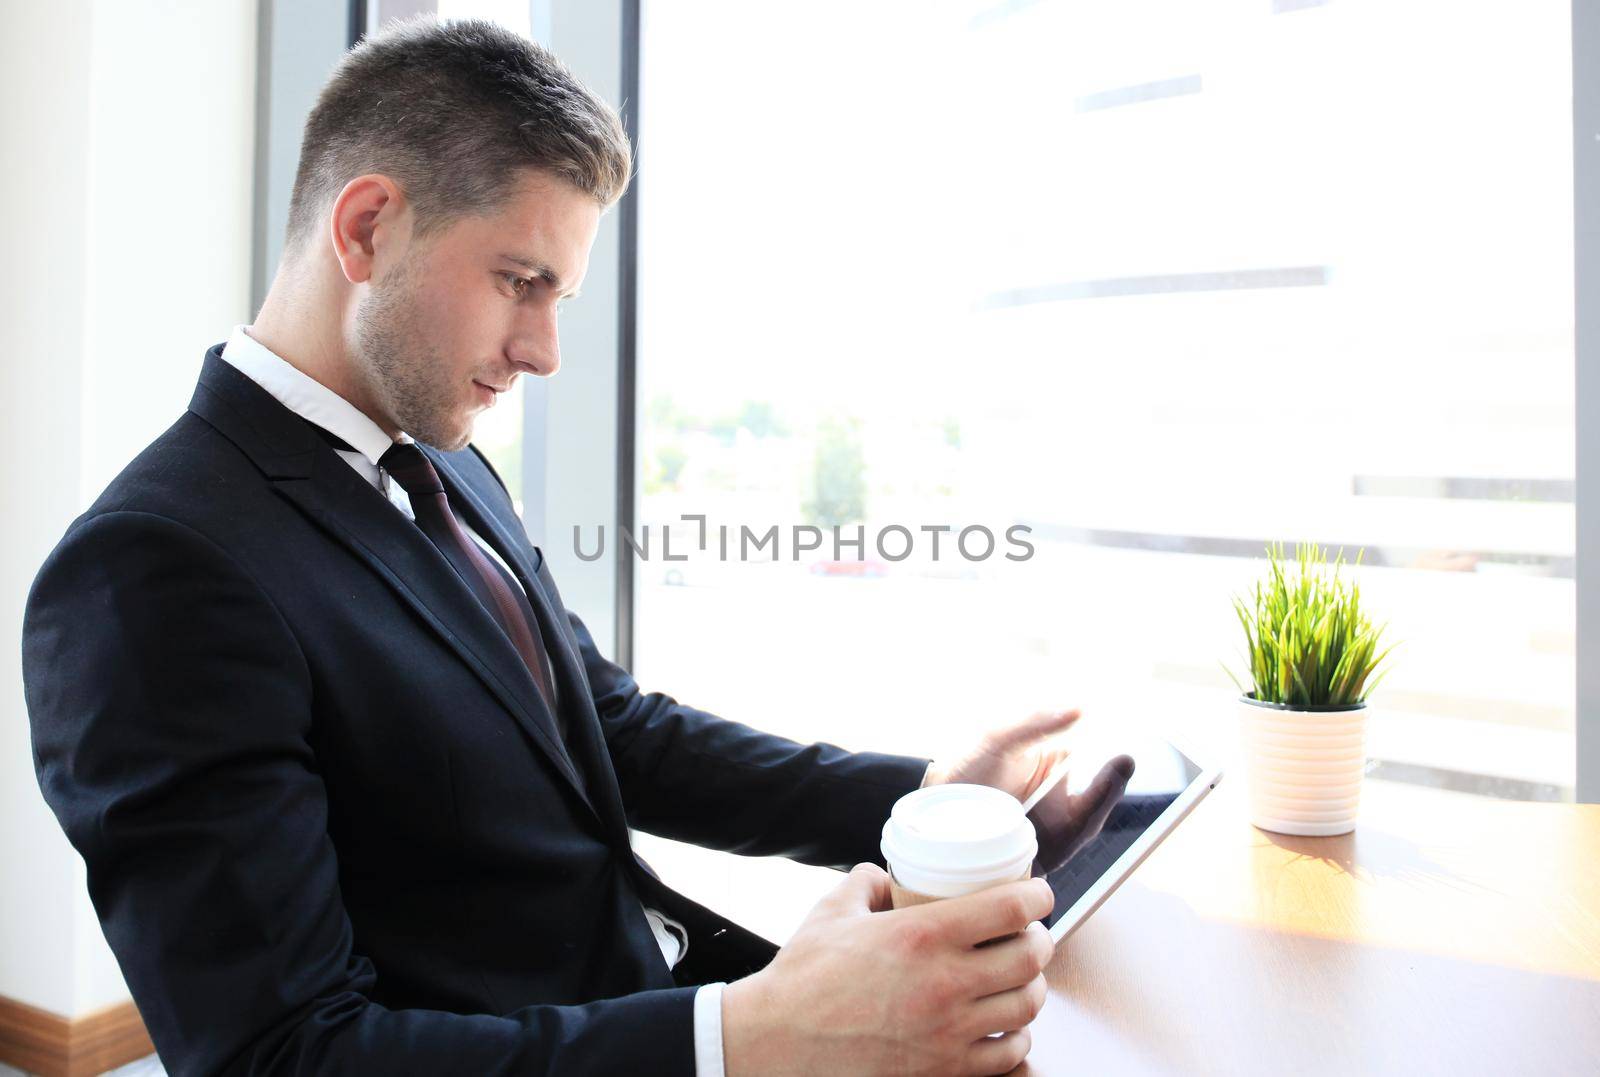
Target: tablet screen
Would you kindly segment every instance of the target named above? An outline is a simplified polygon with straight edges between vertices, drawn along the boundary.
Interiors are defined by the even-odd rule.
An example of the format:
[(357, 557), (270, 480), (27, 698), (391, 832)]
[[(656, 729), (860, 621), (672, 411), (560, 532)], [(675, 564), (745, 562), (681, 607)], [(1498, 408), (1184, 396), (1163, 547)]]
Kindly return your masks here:
[[(1098, 831), (1067, 835), (1055, 858), (1066, 856), (1065, 861), (1046, 873), (1057, 900), (1045, 923), (1053, 928), (1076, 904), (1202, 775), (1202, 769), (1174, 746), (1161, 739), (1133, 737), (1108, 749), (1073, 750), (1066, 791), (1085, 809), (1083, 828), (1089, 832), (1099, 815), (1087, 801), (1099, 773), (1116, 755), (1127, 755), (1133, 759), (1133, 773), (1119, 796), (1114, 789), (1106, 796), (1113, 801)], [(1077, 818), (1066, 814), (1060, 797), (1048, 794), (1030, 814), (1041, 831), (1041, 860), (1049, 840), (1043, 830), (1051, 825), (1058, 841), (1062, 830), (1077, 824)]]

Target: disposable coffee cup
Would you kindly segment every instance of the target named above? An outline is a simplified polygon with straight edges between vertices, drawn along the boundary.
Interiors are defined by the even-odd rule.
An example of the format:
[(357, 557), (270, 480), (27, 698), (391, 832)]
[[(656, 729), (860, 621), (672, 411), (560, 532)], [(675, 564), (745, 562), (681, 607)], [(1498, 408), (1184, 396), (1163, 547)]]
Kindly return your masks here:
[(974, 893), (995, 885), (1030, 878), (1037, 851), (1037, 836), (1019, 801), (1008, 793), (983, 785), (949, 784), (916, 790), (903, 796), (893, 807), (882, 833), (881, 849), (889, 869), (893, 904), (896, 909)]

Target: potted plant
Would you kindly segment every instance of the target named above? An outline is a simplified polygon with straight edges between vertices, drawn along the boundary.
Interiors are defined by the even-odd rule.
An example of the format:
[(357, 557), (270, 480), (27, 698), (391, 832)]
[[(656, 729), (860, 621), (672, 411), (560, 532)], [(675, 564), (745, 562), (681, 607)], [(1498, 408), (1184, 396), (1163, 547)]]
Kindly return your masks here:
[(1384, 674), (1372, 675), (1393, 648), (1378, 649), (1383, 627), (1375, 629), (1361, 605), (1359, 584), (1341, 579), (1342, 549), (1330, 573), (1326, 553), (1316, 545), (1296, 545), (1296, 565), (1285, 568), (1281, 543), (1267, 546), (1269, 570), (1247, 599), (1236, 596), (1233, 603), (1244, 631), (1252, 687), (1248, 689), (1228, 671), (1241, 693), (1239, 708), (1252, 823), (1263, 829), (1293, 835), (1325, 836), (1347, 833), (1354, 829), (1366, 760), (1367, 699)]

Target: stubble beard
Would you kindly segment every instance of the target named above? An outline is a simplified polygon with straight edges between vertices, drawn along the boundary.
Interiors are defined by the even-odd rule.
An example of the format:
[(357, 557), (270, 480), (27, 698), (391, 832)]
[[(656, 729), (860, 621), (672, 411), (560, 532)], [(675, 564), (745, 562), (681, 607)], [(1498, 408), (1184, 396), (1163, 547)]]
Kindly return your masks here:
[(461, 415), (461, 399), (452, 386), (439, 380), (439, 375), (449, 370), (449, 365), (433, 351), (422, 328), (414, 299), (416, 277), (410, 258), (377, 282), (357, 307), (352, 344), (353, 355), (379, 405), (405, 433), (420, 442), (451, 452), (465, 448), (472, 436), (472, 417)]

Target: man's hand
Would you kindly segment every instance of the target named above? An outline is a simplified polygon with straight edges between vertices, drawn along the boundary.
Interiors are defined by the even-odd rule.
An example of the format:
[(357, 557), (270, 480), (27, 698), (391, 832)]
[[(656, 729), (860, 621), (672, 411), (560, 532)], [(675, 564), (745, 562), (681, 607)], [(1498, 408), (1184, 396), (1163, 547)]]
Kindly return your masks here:
[[(972, 751), (948, 767), (931, 766), (923, 784), (927, 786), (956, 782), (986, 785), (1001, 789), (1026, 802), (1070, 752), (1062, 747), (1045, 747), (1046, 739), (1071, 727), (1082, 713), (1073, 710), (1041, 712), (1017, 724), (988, 733)], [(1121, 754), (1105, 764), (1082, 792), (1070, 794), (1064, 778), (1028, 814), (1035, 824), (1040, 846), (1033, 870), (1040, 876), (1058, 868), (1098, 835), (1112, 809), (1119, 802), (1134, 771), (1134, 759)]]
[[(1002, 1074), (1019, 1065), (1032, 1045), (1026, 1027), (1042, 1008), (1047, 990), (1042, 972), (1053, 952), (1053, 941), (1039, 922), (1053, 907), (1052, 891), (1041, 879), (1010, 883), (963, 897), (891, 911), (888, 874), (874, 865), (860, 864), (816, 906), (767, 969), (727, 986), (723, 996), (724, 1059), (729, 1077), (758, 1074), (879, 1073)], [(1014, 937), (978, 949), (976, 944), (1015, 933)]]
[(1078, 709), (1040, 712), (1021, 722), (986, 734), (972, 750), (948, 766), (942, 766), (936, 761), (929, 769), (923, 786), (953, 783), (981, 784), (1000, 789), (1023, 801), (1039, 788), (1058, 763), (1066, 759), (1069, 753), (1065, 747), (1046, 747), (1043, 741), (1071, 727), (1082, 715)]

